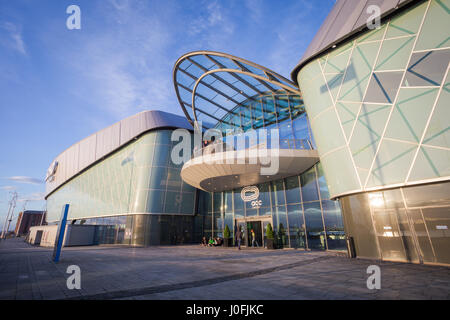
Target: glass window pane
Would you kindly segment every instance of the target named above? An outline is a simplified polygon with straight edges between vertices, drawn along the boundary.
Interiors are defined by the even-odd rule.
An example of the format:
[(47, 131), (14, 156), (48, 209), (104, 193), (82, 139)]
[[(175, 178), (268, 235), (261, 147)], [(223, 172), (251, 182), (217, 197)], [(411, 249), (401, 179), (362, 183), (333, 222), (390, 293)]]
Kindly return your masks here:
[(305, 221), (308, 241), (308, 245), (309, 249), (317, 249), (324, 250), (326, 249), (325, 238), (325, 234), (322, 219), (322, 215), (319, 201), (310, 203), (304, 203), (304, 207)]
[(293, 176), (295, 177), (290, 177), (285, 180), (286, 186), (286, 200), (288, 204), (291, 203), (300, 203), (300, 195), (299, 180), (298, 176)]
[(306, 248), (306, 236), (304, 227), (303, 214), (301, 205), (287, 205), (288, 220), (289, 228), (290, 245), (294, 248)]
[(259, 200), (261, 200), (261, 207), (269, 207), (271, 206), (270, 199), (270, 185), (269, 183), (265, 183), (258, 186), (260, 194), (259, 196)]
[(280, 245), (285, 246), (289, 246), (287, 224), (286, 207), (284, 206), (279, 206), (274, 208), (274, 215), (275, 215), (273, 220), (275, 225), (274, 230), (276, 232), (277, 238), (277, 243)]
[(213, 200), (214, 212), (221, 212), (222, 204), (222, 193), (219, 192), (215, 192), (213, 196)]
[(449, 206), (444, 208), (426, 208), (422, 209), (423, 214), (434, 250), (436, 257), (437, 262), (441, 263), (450, 264), (450, 230), (450, 210)]
[(285, 203), (285, 197), (284, 193), (283, 180), (279, 180), (271, 183), (272, 193), (272, 205), (284, 205)]
[(149, 186), (150, 189), (159, 189), (164, 190), (166, 189), (167, 181), (166, 182), (167, 176), (167, 168), (159, 167), (152, 167), (151, 172), (151, 176)]
[(300, 176), (301, 180), (301, 185), (303, 200), (303, 202), (311, 201), (315, 201), (319, 200), (319, 197), (317, 187), (315, 168), (313, 167), (304, 173)]
[(146, 211), (150, 213), (163, 213), (164, 211), (164, 204), (165, 192), (160, 190), (148, 190), (147, 206), (147, 210)]
[(327, 242), (329, 250), (346, 250), (346, 245), (345, 234), (340, 207), (338, 202), (329, 200), (322, 201), (323, 214), (327, 236)]

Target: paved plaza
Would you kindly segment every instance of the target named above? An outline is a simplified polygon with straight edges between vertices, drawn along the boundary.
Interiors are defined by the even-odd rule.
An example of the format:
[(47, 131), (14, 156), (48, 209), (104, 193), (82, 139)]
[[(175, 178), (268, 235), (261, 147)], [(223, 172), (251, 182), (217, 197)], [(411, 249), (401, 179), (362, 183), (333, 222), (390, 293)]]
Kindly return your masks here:
[[(346, 258), (343, 254), (324, 252), (308, 252), (290, 249), (279, 250), (220, 248), (205, 248), (198, 246), (175, 246), (139, 248), (108, 246), (64, 248), (60, 264), (52, 263), (52, 249), (36, 247), (24, 243), (22, 239), (8, 239), (0, 242), (0, 299), (152, 299), (175, 300), (179, 299), (198, 300), (220, 299), (229, 300), (249, 299), (254, 300), (267, 299), (280, 300), (315, 299), (450, 299), (450, 268), (446, 267), (384, 262)], [(377, 264), (381, 270), (381, 290), (369, 290), (366, 285), (368, 265)], [(81, 270), (81, 290), (68, 290), (66, 283), (69, 276), (66, 272), (68, 265), (78, 265)]]

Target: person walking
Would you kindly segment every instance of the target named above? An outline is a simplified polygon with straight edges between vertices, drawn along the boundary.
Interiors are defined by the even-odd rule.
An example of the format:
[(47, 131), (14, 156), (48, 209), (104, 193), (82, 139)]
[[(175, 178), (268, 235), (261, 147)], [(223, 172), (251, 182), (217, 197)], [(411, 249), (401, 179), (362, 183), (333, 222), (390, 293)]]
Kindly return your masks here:
[(238, 246), (238, 250), (241, 250), (241, 234), (242, 236), (241, 232), (240, 227), (238, 227), (236, 233), (236, 239)]
[(259, 246), (256, 240), (256, 236), (254, 231), (255, 230), (251, 229), (252, 245), (252, 247), (254, 247), (256, 243), (256, 247), (260, 247)]

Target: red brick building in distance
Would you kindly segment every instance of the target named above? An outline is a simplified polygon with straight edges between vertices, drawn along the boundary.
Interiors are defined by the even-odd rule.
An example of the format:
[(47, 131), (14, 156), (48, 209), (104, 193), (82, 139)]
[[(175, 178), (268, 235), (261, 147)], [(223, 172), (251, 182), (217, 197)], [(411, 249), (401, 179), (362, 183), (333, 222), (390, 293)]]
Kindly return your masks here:
[(41, 222), (45, 222), (45, 216), (43, 221), (43, 215), (45, 215), (45, 211), (38, 211), (26, 210), (24, 211), (19, 213), (18, 219), (16, 225), (15, 231), (15, 235), (18, 236), (26, 235), (29, 231), (30, 227), (34, 226), (41, 225)]

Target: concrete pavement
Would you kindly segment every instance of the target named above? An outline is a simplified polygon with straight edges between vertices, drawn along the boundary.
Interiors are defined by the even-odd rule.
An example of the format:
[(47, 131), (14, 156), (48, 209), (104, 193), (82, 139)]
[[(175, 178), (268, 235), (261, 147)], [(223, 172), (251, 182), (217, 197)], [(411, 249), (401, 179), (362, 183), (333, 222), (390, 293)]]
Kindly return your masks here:
[[(9, 239), (0, 242), (0, 299), (161, 299), (168, 300), (181, 299), (196, 300), (213, 299), (226, 300), (247, 299), (253, 300), (270, 299), (280, 300), (315, 299), (450, 299), (450, 268), (446, 267), (350, 259), (340, 254), (329, 252), (308, 252), (290, 249), (281, 250), (247, 249), (239, 251), (233, 248), (205, 248), (198, 246), (175, 246), (138, 248), (109, 246), (64, 248), (60, 263), (56, 264), (51, 261), (52, 250), (28, 245), (21, 239)], [(366, 285), (368, 265), (379, 265), (381, 269), (381, 290), (369, 290)], [(66, 272), (68, 265), (78, 265), (81, 270), (81, 290), (69, 290), (65, 283), (69, 276)]]

